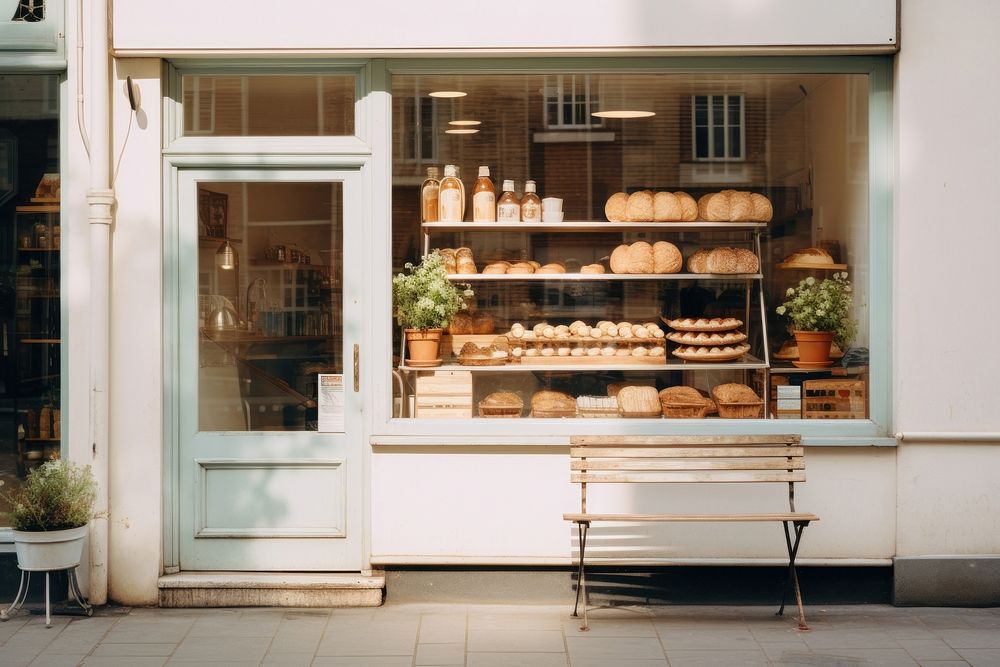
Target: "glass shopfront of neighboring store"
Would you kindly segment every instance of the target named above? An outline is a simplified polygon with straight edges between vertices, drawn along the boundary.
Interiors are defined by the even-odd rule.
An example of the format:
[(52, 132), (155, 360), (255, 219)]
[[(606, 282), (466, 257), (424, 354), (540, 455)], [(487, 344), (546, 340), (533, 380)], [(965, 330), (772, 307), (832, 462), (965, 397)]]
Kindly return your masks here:
[[(62, 357), (60, 259), (62, 247), (60, 200), (59, 74), (0, 74), (0, 480), (6, 493), (20, 486), (31, 469), (63, 455)], [(0, 517), (10, 508), (0, 498)]]
[[(886, 422), (870, 398), (885, 392), (880, 318), (872, 307), (881, 296), (877, 275), (886, 263), (873, 246), (888, 220), (872, 217), (871, 157), (888, 147), (874, 142), (868, 113), (884, 94), (870, 72), (831, 69), (823, 59), (801, 59), (772, 73), (715, 67), (682, 71), (631, 72), (581, 67), (517, 73), (491, 73), (488, 64), (461, 74), (462, 66), (403, 70), (392, 74), (392, 274), (397, 275), (432, 251), (441, 256), (449, 281), (472, 294), (444, 332), (438, 367), (410, 361), (398, 327), (393, 339), (393, 417), (439, 419), (594, 417), (698, 420), (706, 428), (720, 419)], [(831, 289), (806, 306), (819, 319), (845, 295), (851, 300), (826, 360), (813, 361), (801, 356), (790, 317), (795, 290), (818, 288)], [(459, 184), (456, 208), (445, 205), (446, 180)]]

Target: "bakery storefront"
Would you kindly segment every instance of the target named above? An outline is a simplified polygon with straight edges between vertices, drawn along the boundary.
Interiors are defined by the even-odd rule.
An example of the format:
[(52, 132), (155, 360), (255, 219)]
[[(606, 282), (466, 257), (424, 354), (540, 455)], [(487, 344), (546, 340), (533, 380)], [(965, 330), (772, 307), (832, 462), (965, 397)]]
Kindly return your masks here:
[[(899, 291), (895, 263), (897, 9), (894, 1), (817, 7), (782, 1), (748, 16), (745, 3), (731, 2), (724, 17), (696, 2), (622, 3), (613, 20), (598, 2), (582, 0), (571, 46), (539, 27), (563, 22), (561, 4), (519, 7), (535, 17), (519, 35), (454, 17), (435, 18), (379, 0), (354, 9), (306, 1), (303, 11), (332, 21), (294, 21), (271, 32), (265, 2), (250, 2), (239, 16), (208, 5), (189, 12), (141, 0), (114, 7), (114, 73), (139, 89), (145, 126), (131, 125), (127, 99), (114, 96), (118, 212), (116, 247), (140, 250), (145, 259), (117, 272), (163, 294), (159, 302), (130, 283), (113, 297), (112, 336), (134, 341), (143, 373), (119, 373), (111, 388), (115, 409), (134, 408), (112, 424), (111, 441), (135, 443), (112, 456), (121, 481), (117, 511), (159, 518), (160, 549), (111, 520), (111, 579), (128, 578), (120, 599), (175, 604), (188, 572), (316, 572), (523, 567), (563, 574), (577, 547), (562, 514), (575, 505), (568, 474), (568, 438), (580, 434), (801, 434), (807, 447), (810, 479), (798, 489), (796, 504), (821, 516), (798, 555), (802, 566), (855, 566), (888, 572), (897, 554), (899, 492), (896, 395), (906, 363), (891, 337)], [(780, 538), (749, 526), (609, 528), (587, 553), (611, 563), (623, 557), (647, 564), (781, 564), (786, 556)], [(428, 256), (467, 297), (442, 336), (440, 365), (411, 358), (393, 308), (393, 279)], [(665, 503), (708, 513), (786, 499), (733, 485), (711, 490), (601, 489), (593, 493), (622, 511), (657, 511)], [(830, 359), (806, 359), (791, 330), (828, 319), (838, 313)], [(157, 469), (163, 494), (149, 494), (129, 471)], [(408, 32), (385, 31), (380, 11)], [(800, 292), (825, 289), (809, 304)]]

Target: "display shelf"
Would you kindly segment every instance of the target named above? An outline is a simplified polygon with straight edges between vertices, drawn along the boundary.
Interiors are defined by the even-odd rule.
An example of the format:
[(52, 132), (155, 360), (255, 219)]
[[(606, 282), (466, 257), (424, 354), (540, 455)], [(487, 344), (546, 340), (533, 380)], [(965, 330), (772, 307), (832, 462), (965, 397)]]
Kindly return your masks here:
[(421, 225), (425, 233), (438, 232), (518, 232), (541, 233), (604, 232), (652, 231), (675, 232), (692, 232), (758, 231), (766, 229), (769, 223), (751, 222), (619, 222), (597, 221), (572, 221), (556, 223), (545, 223), (455, 222), (426, 222)]
[(61, 339), (35, 338), (23, 338), (20, 342), (24, 344), (61, 344)]
[(847, 264), (842, 263), (826, 264), (810, 264), (788, 263), (778, 263), (775, 268), (786, 270), (792, 270), (809, 271), (813, 270), (832, 271), (843, 271), (847, 269)]
[(414, 367), (403, 364), (398, 367), (402, 371), (464, 371), (492, 373), (497, 372), (551, 372), (574, 371), (660, 371), (664, 372), (706, 370), (745, 370), (762, 369), (767, 367), (763, 361), (749, 354), (742, 361), (726, 362), (689, 362), (671, 359), (665, 361), (660, 357), (656, 362), (642, 363), (564, 363), (518, 363), (493, 366), (467, 366), (456, 363), (447, 363), (433, 367)]
[(61, 248), (53, 248), (45, 247), (47, 248), (33, 247), (19, 247), (18, 250), (20, 252), (42, 252), (44, 253), (59, 252)]
[(472, 281), (478, 282), (497, 281), (503, 282), (516, 281), (533, 281), (537, 282), (558, 281), (618, 281), (711, 280), (756, 280), (762, 278), (762, 274), (693, 274), (687, 273), (665, 274), (621, 274), (609, 273), (601, 274), (577, 273), (490, 274), (475, 273), (477, 274), (449, 274), (448, 279), (455, 282)]
[(771, 375), (810, 374), (828, 374), (836, 376), (851, 376), (863, 374), (868, 372), (868, 365), (849, 366), (845, 367), (838, 363), (824, 368), (800, 368), (793, 365), (789, 362), (776, 362), (771, 365), (770, 370)]

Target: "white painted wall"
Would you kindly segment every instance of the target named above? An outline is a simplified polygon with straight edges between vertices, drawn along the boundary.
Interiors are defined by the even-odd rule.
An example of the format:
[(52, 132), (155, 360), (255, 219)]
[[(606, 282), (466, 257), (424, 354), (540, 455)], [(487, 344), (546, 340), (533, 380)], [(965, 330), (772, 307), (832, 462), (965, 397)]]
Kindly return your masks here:
[[(987, 204), (1000, 179), (1000, 128), (995, 117), (1000, 98), (1000, 4), (987, 0), (967, 0), (944, 7), (934, 0), (904, 0), (901, 9), (903, 45), (897, 60), (896, 91), (896, 123), (899, 147), (896, 215), (894, 388), (897, 431), (1000, 431), (996, 386), (1000, 355), (994, 348), (943, 334), (942, 322), (952, 319), (973, 322), (977, 331), (991, 331), (1000, 326), (1000, 311), (996, 307), (995, 249), (1000, 245), (1000, 218)], [(904, 444), (898, 453), (898, 539), (900, 555), (1000, 554), (1000, 530), (998, 526), (1000, 443), (972, 446)]]
[(613, 4), (600, 0), (509, 0), (490, 12), (477, 12), (471, 5), (457, 6), (388, 0), (348, 3), (325, 0), (299, 0), (292, 5), (271, 0), (241, 0), (235, 13), (231, 2), (132, 0), (115, 4), (114, 41), (115, 50), (165, 53), (205, 50), (299, 50), (512, 49), (587, 50), (597, 48), (736, 46), (858, 45), (891, 48), (896, 42), (896, 0), (728, 0), (616, 0)]

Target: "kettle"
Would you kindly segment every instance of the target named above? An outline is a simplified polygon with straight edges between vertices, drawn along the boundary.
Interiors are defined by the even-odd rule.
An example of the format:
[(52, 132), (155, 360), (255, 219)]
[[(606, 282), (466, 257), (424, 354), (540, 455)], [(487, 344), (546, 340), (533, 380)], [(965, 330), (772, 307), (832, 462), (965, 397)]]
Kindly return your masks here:
[(215, 331), (231, 331), (238, 328), (238, 317), (232, 305), (227, 303), (214, 309), (210, 314), (207, 323), (209, 329)]

